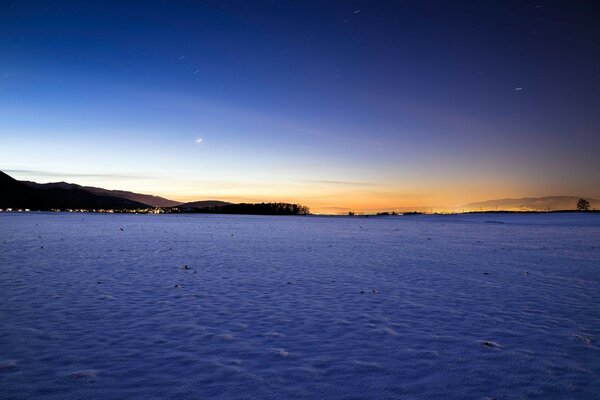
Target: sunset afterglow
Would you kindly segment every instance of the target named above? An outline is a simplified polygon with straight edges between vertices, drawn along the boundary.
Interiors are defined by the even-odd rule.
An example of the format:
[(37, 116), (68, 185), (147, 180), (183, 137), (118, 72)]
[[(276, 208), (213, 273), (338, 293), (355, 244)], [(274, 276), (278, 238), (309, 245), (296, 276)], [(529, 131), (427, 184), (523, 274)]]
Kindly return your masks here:
[(456, 209), (467, 203), (494, 198), (561, 195), (600, 197), (600, 122), (597, 111), (600, 98), (597, 21), (588, 10), (592, 3), (568, 3), (563, 7), (478, 2), (442, 8), (426, 3), (336, 2), (250, 2), (171, 4), (166, 9), (155, 4), (114, 3), (109, 14), (102, 5), (77, 2), (22, 2), (0, 5), (0, 169), (19, 179), (40, 182), (61, 181), (154, 194), (180, 201), (219, 199), (231, 201), (291, 201), (308, 205), (315, 212)]

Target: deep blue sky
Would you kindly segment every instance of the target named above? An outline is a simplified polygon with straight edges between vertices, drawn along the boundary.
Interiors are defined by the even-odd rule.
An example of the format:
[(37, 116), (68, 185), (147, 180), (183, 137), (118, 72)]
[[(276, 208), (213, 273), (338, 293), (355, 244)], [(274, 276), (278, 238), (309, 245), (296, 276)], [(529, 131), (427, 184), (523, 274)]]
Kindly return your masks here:
[(508, 2), (466, 1), (197, 1), (129, 2), (1, 1), (0, 14), (0, 168), (18, 178), (45, 181), (64, 180), (113, 188), (128, 188), (181, 199), (296, 200), (325, 211), (328, 207), (385, 208), (408, 206), (456, 206), (468, 201), (490, 198), (550, 195), (600, 196), (600, 8), (595, 1), (512, 1)]

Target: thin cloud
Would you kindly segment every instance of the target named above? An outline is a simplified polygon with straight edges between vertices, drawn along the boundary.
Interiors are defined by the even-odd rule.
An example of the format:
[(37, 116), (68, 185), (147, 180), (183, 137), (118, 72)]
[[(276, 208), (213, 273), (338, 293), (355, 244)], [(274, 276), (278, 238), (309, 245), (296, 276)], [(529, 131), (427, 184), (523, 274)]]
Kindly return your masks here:
[(42, 177), (84, 177), (101, 178), (124, 179), (149, 179), (154, 177), (145, 175), (141, 175), (113, 174), (102, 174), (80, 173), (76, 173), (58, 172), (37, 170), (19, 169), (6, 169), (2, 170), (8, 174), (21, 174), (36, 175)]
[(304, 182), (314, 183), (327, 184), (337, 185), (356, 186), (383, 186), (385, 185), (370, 182), (352, 181), (348, 181), (328, 180), (309, 180)]

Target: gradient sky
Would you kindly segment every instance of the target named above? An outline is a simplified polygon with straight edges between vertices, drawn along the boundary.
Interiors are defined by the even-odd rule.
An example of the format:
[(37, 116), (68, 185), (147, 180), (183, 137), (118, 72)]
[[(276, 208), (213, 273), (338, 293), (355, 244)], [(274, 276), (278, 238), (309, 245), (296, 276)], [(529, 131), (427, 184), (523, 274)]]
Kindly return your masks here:
[(282, 201), (300, 202), (318, 211), (453, 207), (472, 201), (494, 198), (555, 195), (600, 196), (600, 6), (595, 1), (256, 1), (0, 1), (0, 169), (17, 178), (43, 182), (62, 181), (155, 194), (179, 200)]

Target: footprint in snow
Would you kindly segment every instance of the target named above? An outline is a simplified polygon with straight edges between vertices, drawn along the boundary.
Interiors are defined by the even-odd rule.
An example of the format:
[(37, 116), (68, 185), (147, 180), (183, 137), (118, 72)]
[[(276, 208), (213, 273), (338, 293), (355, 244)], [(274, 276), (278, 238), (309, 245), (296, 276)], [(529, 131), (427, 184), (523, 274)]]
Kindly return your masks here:
[(283, 349), (274, 349), (274, 353), (278, 356), (283, 358), (287, 358), (289, 356), (289, 352), (288, 352)]
[(17, 363), (14, 361), (10, 360), (8, 361), (0, 362), (0, 372), (11, 370), (17, 367)]
[(71, 378), (76, 379), (91, 379), (97, 377), (97, 372), (98, 371), (94, 370), (89, 369), (91, 370), (81, 370), (73, 372), (69, 375)]
[(576, 335), (576, 337), (579, 341), (588, 346), (591, 346), (593, 342), (593, 338), (591, 336), (583, 334), (579, 334), (581, 335)]
[(399, 336), (398, 332), (389, 327), (385, 327), (381, 329), (381, 332), (393, 337), (395, 337)]
[(220, 334), (215, 337), (217, 337), (221, 340), (226, 341), (234, 341), (235, 339), (235, 338), (232, 334), (226, 333), (224, 334)]

